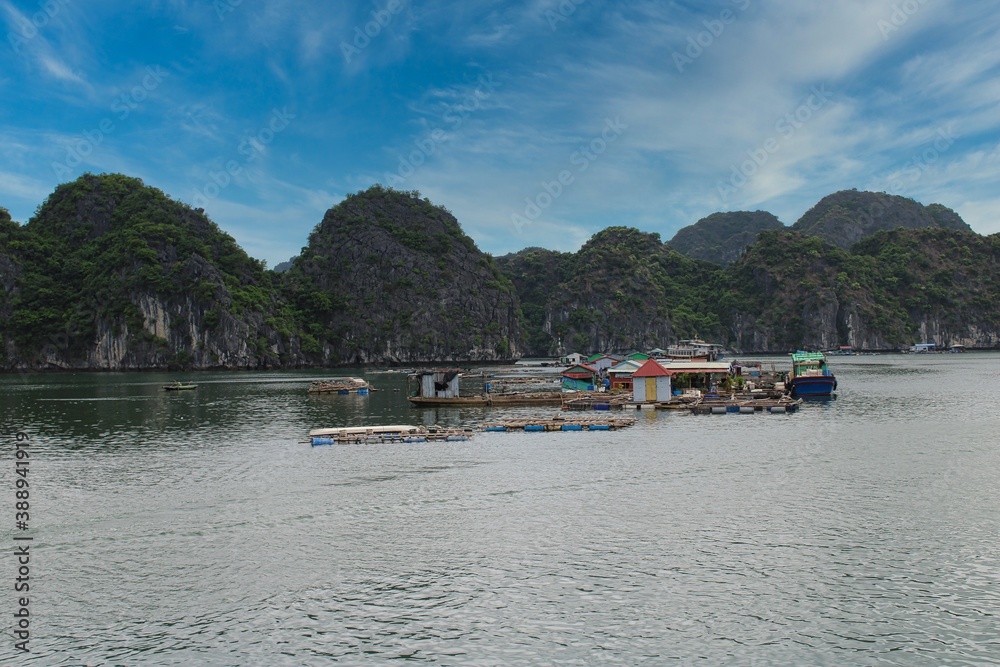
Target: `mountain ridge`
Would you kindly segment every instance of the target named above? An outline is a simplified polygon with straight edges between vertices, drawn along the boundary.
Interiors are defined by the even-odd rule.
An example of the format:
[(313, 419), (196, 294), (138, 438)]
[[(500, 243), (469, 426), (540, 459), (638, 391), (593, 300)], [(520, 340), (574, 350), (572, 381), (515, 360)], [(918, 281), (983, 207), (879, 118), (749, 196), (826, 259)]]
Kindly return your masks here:
[[(0, 368), (5, 370), (68, 369), (272, 368), (510, 360), (525, 355), (559, 355), (572, 351), (624, 351), (662, 346), (678, 338), (705, 337), (749, 353), (849, 344), (859, 349), (893, 349), (931, 338), (973, 347), (1000, 347), (1000, 235), (976, 235), (953, 210), (876, 193), (834, 194), (812, 207), (799, 229), (786, 227), (765, 212), (718, 214), (708, 227), (740, 233), (739, 219), (755, 219), (752, 244), (739, 239), (739, 255), (725, 266), (686, 256), (653, 233), (618, 225), (598, 232), (575, 253), (532, 247), (494, 259), (480, 250), (449, 211), (414, 192), (376, 186), (349, 196), (326, 212), (285, 272), (269, 271), (201, 212), (128, 175), (86, 175), (56, 188), (27, 223), (19, 225), (0, 207)], [(858, 202), (883, 204), (886, 214), (857, 221)], [(887, 229), (904, 213), (918, 224)], [(828, 239), (804, 231), (824, 225)]]

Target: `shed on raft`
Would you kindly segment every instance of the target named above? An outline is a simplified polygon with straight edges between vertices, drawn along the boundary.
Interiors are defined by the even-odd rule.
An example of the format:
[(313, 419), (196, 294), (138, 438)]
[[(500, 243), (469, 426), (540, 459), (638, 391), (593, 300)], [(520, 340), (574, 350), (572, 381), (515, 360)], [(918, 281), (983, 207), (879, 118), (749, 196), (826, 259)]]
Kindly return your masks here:
[(416, 394), (411, 390), (411, 396), (416, 396), (432, 398), (459, 398), (459, 377), (462, 370), (457, 369), (441, 369), (421, 371), (411, 374), (408, 378), (416, 380)]
[(671, 380), (670, 375), (663, 366), (654, 359), (648, 359), (632, 375), (633, 401), (639, 403), (668, 400), (671, 395)]

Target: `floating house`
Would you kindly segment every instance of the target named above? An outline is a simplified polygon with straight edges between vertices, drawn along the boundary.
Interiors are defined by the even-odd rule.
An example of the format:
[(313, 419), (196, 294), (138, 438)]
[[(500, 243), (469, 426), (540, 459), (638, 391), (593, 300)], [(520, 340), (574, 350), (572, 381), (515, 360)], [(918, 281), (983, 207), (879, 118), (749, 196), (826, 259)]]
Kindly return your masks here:
[(686, 374), (687, 384), (692, 388), (700, 388), (708, 393), (732, 372), (731, 362), (709, 361), (692, 361), (688, 362), (672, 361), (664, 365), (664, 369), (674, 380), (675, 387), (679, 384), (676, 379), (678, 375)]
[(562, 391), (594, 391), (598, 376), (598, 372), (596, 368), (588, 364), (581, 363), (570, 367), (562, 373)]
[(623, 358), (615, 355), (605, 354), (595, 354), (588, 358), (586, 364), (596, 368), (599, 374), (623, 360)]
[(610, 390), (633, 391), (633, 382), (632, 377), (633, 373), (641, 367), (645, 360), (637, 360), (627, 359), (608, 369), (607, 373), (610, 380)]
[(572, 353), (560, 358), (561, 364), (570, 365), (576, 365), (584, 362), (584, 356), (579, 353)]
[(633, 400), (638, 403), (661, 401), (668, 401), (671, 396), (671, 376), (663, 366), (653, 359), (648, 359), (632, 374), (633, 394)]
[(920, 343), (915, 345), (910, 348), (910, 352), (915, 353), (933, 353), (937, 351), (936, 344), (932, 342), (926, 343)]
[(626, 355), (625, 358), (627, 360), (637, 361), (641, 363), (649, 359), (651, 355), (640, 352), (633, 352)]

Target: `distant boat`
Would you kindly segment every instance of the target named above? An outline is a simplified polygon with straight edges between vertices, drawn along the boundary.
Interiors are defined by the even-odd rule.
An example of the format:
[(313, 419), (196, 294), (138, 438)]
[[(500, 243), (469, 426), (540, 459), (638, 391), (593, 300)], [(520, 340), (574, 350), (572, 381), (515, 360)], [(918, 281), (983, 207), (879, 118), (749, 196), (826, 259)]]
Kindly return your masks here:
[(792, 397), (807, 396), (830, 396), (837, 388), (837, 381), (835, 375), (828, 369), (826, 356), (821, 352), (804, 352), (800, 351), (792, 354), (792, 370), (788, 383)]
[(193, 390), (197, 389), (197, 385), (193, 384), (184, 384), (178, 381), (173, 384), (163, 386), (163, 389), (167, 391), (172, 391)]

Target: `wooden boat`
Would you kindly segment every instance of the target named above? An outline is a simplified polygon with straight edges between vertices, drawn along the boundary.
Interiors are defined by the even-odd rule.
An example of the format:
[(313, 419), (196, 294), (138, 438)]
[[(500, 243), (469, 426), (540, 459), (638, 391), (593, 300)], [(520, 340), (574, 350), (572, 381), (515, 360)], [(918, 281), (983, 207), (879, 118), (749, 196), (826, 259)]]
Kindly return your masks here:
[(193, 384), (184, 384), (178, 381), (173, 384), (169, 385), (164, 385), (163, 389), (167, 391), (172, 391), (193, 390), (197, 389), (197, 385)]
[(510, 393), (486, 393), (474, 396), (452, 396), (448, 397), (430, 396), (410, 396), (409, 401), (419, 407), (480, 407), (503, 406), (556, 405), (562, 404), (564, 394), (560, 392), (512, 392)]
[(837, 381), (835, 375), (828, 369), (826, 357), (822, 352), (799, 352), (792, 354), (792, 371), (787, 384), (792, 397), (805, 396), (830, 396), (837, 387)]

